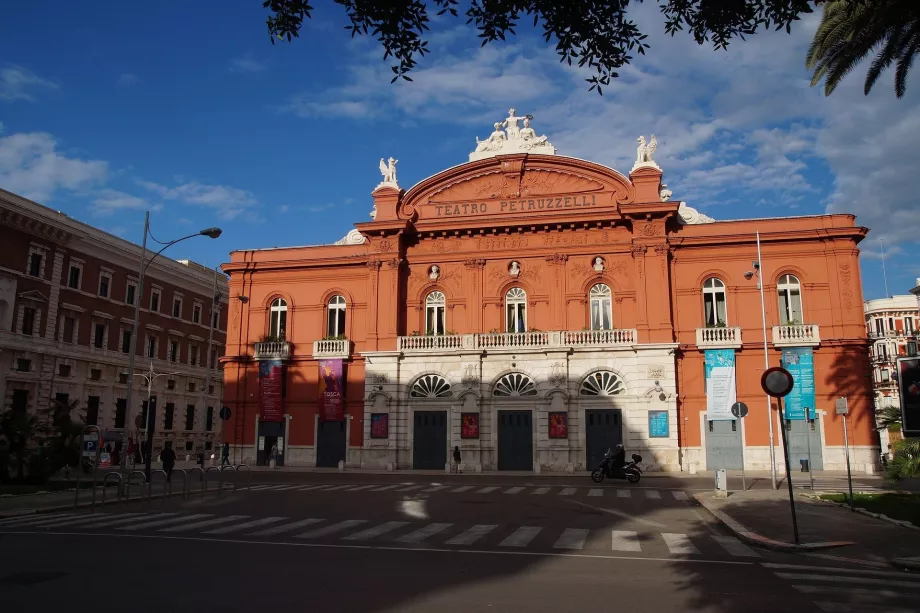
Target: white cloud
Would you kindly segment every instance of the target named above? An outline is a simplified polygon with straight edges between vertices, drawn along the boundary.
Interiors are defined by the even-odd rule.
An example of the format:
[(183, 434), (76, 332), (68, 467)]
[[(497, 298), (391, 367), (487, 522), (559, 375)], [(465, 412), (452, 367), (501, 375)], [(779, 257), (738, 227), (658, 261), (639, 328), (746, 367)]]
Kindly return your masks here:
[(140, 181), (141, 186), (157, 194), (166, 200), (174, 200), (189, 204), (215, 209), (221, 219), (231, 220), (237, 217), (246, 210), (256, 205), (258, 201), (251, 192), (230, 186), (218, 185), (209, 185), (196, 182), (183, 183), (174, 187), (168, 187), (154, 182)]
[(89, 160), (70, 157), (58, 151), (58, 144), (51, 135), (44, 133), (16, 133), (0, 138), (0, 184), (3, 188), (40, 202), (50, 200), (56, 191), (63, 189), (73, 190), (87, 188), (104, 181), (108, 173), (108, 164), (100, 160)]
[(55, 90), (59, 88), (57, 84), (41, 78), (25, 68), (14, 65), (10, 65), (0, 69), (0, 100), (12, 101), (19, 100), (33, 101), (36, 93), (42, 91)]
[(93, 200), (90, 207), (93, 213), (100, 215), (108, 215), (117, 211), (128, 210), (142, 210), (149, 209), (154, 210), (159, 207), (151, 207), (147, 201), (143, 199), (121, 191), (106, 188), (99, 191)]
[(231, 60), (230, 65), (230, 70), (234, 72), (247, 73), (255, 73), (265, 71), (267, 68), (267, 63), (254, 59), (249, 53), (241, 57)]
[(328, 203), (323, 205), (309, 206), (307, 208), (308, 211), (312, 213), (317, 213), (334, 208), (336, 206), (332, 203)]
[(118, 86), (127, 87), (137, 84), (140, 80), (135, 74), (129, 73), (123, 73), (119, 75), (117, 82)]

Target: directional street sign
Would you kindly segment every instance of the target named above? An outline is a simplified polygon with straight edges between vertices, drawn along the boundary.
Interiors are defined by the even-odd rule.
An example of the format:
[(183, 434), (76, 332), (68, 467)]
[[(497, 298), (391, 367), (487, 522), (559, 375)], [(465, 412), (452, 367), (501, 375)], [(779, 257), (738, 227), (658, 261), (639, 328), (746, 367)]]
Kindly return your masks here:
[(747, 405), (742, 402), (736, 402), (731, 406), (730, 410), (731, 414), (737, 418), (745, 418), (749, 411)]

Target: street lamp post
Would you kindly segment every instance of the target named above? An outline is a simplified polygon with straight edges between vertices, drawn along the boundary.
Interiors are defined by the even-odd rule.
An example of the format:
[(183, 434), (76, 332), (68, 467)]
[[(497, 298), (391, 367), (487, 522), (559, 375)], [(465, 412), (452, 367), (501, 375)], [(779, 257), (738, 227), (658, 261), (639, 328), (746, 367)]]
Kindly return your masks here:
[[(150, 224), (150, 215), (148, 210), (145, 214), (144, 232), (139, 267), (138, 284), (134, 298), (134, 314), (132, 324), (126, 396), (125, 421), (126, 427), (130, 428), (133, 422), (132, 407), (133, 378), (134, 376), (140, 308), (140, 304), (143, 297), (143, 287), (146, 270), (156, 257), (169, 247), (181, 241), (201, 235), (214, 239), (218, 238), (223, 231), (219, 228), (213, 227), (207, 228), (196, 233), (165, 243), (159, 243), (164, 246), (147, 261), (146, 256), (147, 251), (146, 247)], [(123, 454), (122, 467), (127, 463), (127, 454)], [(148, 464), (148, 480), (149, 478), (149, 462)]]
[[(214, 278), (212, 290), (212, 304), (209, 317), (209, 335), (205, 358), (206, 360), (206, 376), (201, 396), (202, 400), (202, 407), (205, 412), (205, 426), (203, 430), (207, 438), (207, 406), (211, 376), (212, 364), (211, 360), (214, 331), (216, 326), (215, 319), (215, 315), (217, 312), (217, 306), (223, 297), (218, 290), (218, 267), (214, 268)], [(202, 461), (204, 458), (204, 450), (202, 447)], [(202, 439), (202, 446), (204, 447), (204, 439)], [(212, 421), (214, 416), (212, 413)]]
[[(755, 275), (757, 278), (757, 285), (759, 290), (762, 321), (762, 326), (765, 370), (770, 368), (769, 362), (768, 343), (767, 338), (765, 304), (763, 284), (763, 269), (761, 255), (759, 232), (756, 233), (757, 249), (757, 261), (753, 263), (754, 270), (745, 272), (744, 275), (746, 279), (751, 280)], [(772, 489), (777, 489), (777, 482), (775, 456), (774, 434), (771, 397), (766, 395), (769, 432), (769, 444), (770, 456)]]
[(145, 440), (144, 444), (146, 448), (145, 457), (145, 478), (148, 483), (150, 480), (152, 457), (152, 451), (153, 415), (154, 411), (151, 405), (153, 383), (158, 378), (164, 376), (179, 375), (184, 374), (180, 372), (162, 373), (155, 373), (153, 367), (153, 362), (151, 359), (148, 373), (138, 373), (133, 376), (143, 377), (146, 381), (147, 387), (147, 418), (144, 425), (145, 433)]

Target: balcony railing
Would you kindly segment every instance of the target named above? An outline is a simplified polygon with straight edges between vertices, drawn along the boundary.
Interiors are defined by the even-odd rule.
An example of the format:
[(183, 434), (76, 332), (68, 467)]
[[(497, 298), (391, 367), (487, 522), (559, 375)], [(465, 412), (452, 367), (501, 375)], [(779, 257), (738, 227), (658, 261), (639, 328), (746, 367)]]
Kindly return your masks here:
[(338, 358), (347, 359), (350, 355), (351, 342), (347, 339), (339, 339), (337, 340), (318, 340), (313, 342), (313, 356), (315, 359), (322, 358)]
[(290, 358), (291, 350), (291, 343), (286, 341), (263, 341), (255, 343), (254, 352), (254, 358), (258, 360), (273, 359), (279, 359), (286, 360)]
[(789, 346), (816, 346), (820, 344), (819, 326), (814, 324), (800, 324), (796, 325), (789, 325), (773, 326), (773, 344), (778, 347)]
[(567, 347), (630, 347), (637, 343), (637, 331), (633, 329), (616, 329), (611, 330), (527, 332), (517, 333), (493, 333), (454, 335), (404, 336), (398, 338), (398, 350), (405, 352), (437, 352), (457, 350), (471, 350), (475, 351), (488, 350)]
[(698, 347), (714, 349), (719, 348), (740, 348), (742, 345), (741, 327), (707, 327), (707, 328), (696, 328), (696, 343)]

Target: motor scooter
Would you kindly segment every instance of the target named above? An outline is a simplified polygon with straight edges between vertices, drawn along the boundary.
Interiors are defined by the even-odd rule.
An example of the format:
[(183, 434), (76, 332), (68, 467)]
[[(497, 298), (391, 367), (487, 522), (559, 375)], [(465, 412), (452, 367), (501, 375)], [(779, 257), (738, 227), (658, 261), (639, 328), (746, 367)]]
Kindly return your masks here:
[(632, 454), (632, 461), (627, 463), (621, 467), (617, 467), (613, 466), (613, 459), (614, 455), (612, 449), (608, 449), (601, 464), (591, 473), (591, 477), (594, 482), (599, 483), (603, 481), (605, 477), (612, 479), (624, 479), (632, 484), (639, 483), (642, 472), (638, 465), (642, 461), (642, 457), (637, 454)]

